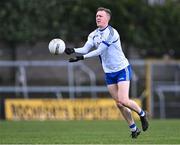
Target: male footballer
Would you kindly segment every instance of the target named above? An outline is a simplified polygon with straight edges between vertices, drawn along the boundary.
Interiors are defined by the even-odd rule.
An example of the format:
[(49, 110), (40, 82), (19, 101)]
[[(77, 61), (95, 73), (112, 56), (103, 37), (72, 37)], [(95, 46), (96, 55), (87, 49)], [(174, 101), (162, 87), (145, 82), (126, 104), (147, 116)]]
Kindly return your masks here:
[[(129, 63), (122, 50), (121, 44), (120, 37), (117, 31), (113, 27), (108, 24), (111, 18), (111, 12), (108, 8), (98, 7), (96, 14), (96, 23), (98, 28), (89, 34), (88, 39), (84, 46), (80, 48), (66, 48), (65, 53), (69, 55), (73, 53), (78, 53), (83, 55), (77, 56), (74, 58), (70, 58), (69, 62), (74, 62), (92, 57), (99, 56), (100, 58), (105, 75), (105, 79), (109, 92), (113, 98), (116, 102), (117, 106), (121, 112), (128, 124), (130, 129), (132, 138), (137, 138), (141, 132), (136, 125), (134, 120), (132, 117), (131, 110), (135, 111), (140, 117), (143, 132), (147, 130), (149, 125), (148, 123), (147, 116), (146, 112), (139, 107), (137, 103), (129, 98), (129, 92), (130, 82), (132, 75), (131, 65)], [(90, 51), (93, 47), (97, 49)]]

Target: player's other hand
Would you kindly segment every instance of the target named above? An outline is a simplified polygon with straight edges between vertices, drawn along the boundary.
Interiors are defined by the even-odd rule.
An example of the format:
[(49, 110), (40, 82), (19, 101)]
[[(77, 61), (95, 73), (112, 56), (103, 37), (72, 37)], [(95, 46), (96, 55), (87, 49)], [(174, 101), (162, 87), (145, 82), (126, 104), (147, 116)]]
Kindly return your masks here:
[(74, 48), (66, 48), (65, 51), (66, 54), (69, 55), (73, 53), (75, 53), (75, 52)]
[(84, 60), (84, 56), (76, 56), (75, 58), (71, 58), (70, 57), (69, 62), (76, 62), (80, 60)]

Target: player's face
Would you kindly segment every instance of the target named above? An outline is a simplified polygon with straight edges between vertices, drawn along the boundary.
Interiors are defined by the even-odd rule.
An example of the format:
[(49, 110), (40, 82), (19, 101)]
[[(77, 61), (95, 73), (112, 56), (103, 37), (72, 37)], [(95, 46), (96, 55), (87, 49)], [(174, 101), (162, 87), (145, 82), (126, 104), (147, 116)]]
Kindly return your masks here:
[(98, 11), (96, 14), (96, 23), (99, 28), (103, 28), (107, 27), (108, 23), (109, 23), (109, 19), (110, 19), (108, 14), (104, 11)]

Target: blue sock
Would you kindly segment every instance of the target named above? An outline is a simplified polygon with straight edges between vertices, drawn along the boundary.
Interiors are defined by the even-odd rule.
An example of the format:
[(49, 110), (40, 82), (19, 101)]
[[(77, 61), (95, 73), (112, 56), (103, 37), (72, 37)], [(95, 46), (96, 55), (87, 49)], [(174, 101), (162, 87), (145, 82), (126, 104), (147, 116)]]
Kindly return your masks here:
[(141, 112), (140, 111), (139, 116), (143, 117), (144, 115), (145, 117), (145, 113), (142, 109)]
[(133, 132), (137, 130), (136, 124), (134, 122), (133, 124), (129, 126), (131, 132)]

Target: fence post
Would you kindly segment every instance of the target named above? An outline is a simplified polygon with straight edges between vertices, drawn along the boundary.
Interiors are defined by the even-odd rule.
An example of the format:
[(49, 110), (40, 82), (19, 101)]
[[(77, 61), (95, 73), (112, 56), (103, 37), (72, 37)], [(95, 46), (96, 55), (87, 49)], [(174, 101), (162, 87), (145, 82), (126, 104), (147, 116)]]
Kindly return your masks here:
[(149, 114), (153, 117), (153, 104), (152, 100), (153, 102), (152, 97), (152, 64), (150, 60), (148, 60), (146, 64), (146, 108)]

